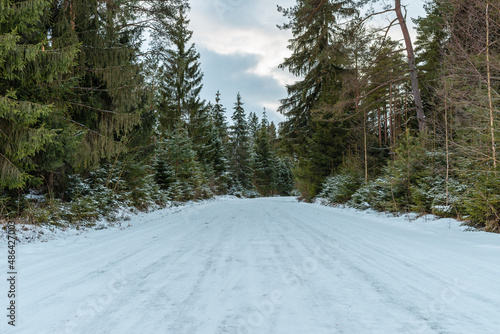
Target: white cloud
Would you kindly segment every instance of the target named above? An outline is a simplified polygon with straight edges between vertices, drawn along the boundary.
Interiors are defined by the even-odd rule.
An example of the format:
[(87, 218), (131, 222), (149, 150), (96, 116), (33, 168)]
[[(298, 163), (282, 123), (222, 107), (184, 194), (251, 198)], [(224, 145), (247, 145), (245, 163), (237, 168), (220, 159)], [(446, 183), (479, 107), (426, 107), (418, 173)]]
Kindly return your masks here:
[[(191, 28), (194, 32), (193, 40), (198, 45), (222, 55), (237, 54), (250, 54), (259, 56), (259, 62), (255, 67), (243, 70), (262, 76), (269, 76), (279, 81), (283, 86), (294, 81), (293, 77), (286, 72), (278, 69), (278, 65), (283, 62), (284, 58), (289, 56), (290, 52), (287, 48), (288, 41), (291, 37), (290, 31), (280, 31), (275, 25), (284, 22), (284, 18), (277, 12), (275, 3), (268, 0), (255, 1), (231, 0), (219, 0), (211, 2), (199, 0), (194, 0), (191, 5), (192, 9), (190, 14), (191, 20)], [(293, 0), (280, 1), (289, 6), (293, 5)]]
[[(291, 54), (287, 47), (291, 35), (290, 31), (280, 31), (276, 25), (286, 21), (277, 11), (275, 2), (267, 0), (250, 1), (246, 0), (217, 0), (213, 1), (199, 0), (191, 0), (190, 29), (194, 31), (193, 40), (201, 54), (202, 68), (205, 74), (205, 87), (202, 94), (209, 94), (203, 97), (208, 100), (212, 100), (216, 90), (221, 89), (223, 101), (230, 113), (236, 92), (240, 91), (246, 104), (246, 110), (260, 114), (265, 106), (270, 120), (279, 121), (284, 118), (275, 112), (280, 105), (279, 100), (287, 96), (284, 86), (296, 80), (289, 73), (278, 68), (278, 65)], [(295, 0), (279, 0), (283, 6), (293, 6)]]
[[(296, 0), (191, 0), (191, 11), (188, 16), (191, 21), (190, 28), (194, 32), (193, 40), (201, 54), (202, 67), (205, 73), (205, 87), (204, 92), (210, 95), (203, 97), (209, 100), (213, 100), (214, 90), (220, 89), (226, 99), (234, 99), (235, 91), (241, 91), (243, 98), (249, 100), (249, 111), (261, 112), (264, 105), (268, 111), (268, 115), (275, 120), (283, 118), (274, 112), (279, 106), (279, 100), (286, 97), (285, 86), (294, 82), (296, 78), (289, 74), (287, 70), (281, 70), (277, 66), (292, 53), (287, 49), (288, 41), (291, 37), (290, 31), (279, 30), (276, 25), (287, 21), (276, 9), (277, 2), (284, 7), (290, 7), (295, 5)], [(423, 16), (422, 1), (407, 0), (409, 17)], [(392, 29), (391, 36), (396, 39), (401, 38), (397, 27)], [(388, 18), (381, 17), (376, 19), (382, 24), (387, 22)], [(221, 68), (231, 67), (223, 71), (225, 76), (221, 77)], [(230, 111), (233, 103), (225, 103)], [(224, 86), (228, 93), (222, 91)], [(204, 65), (204, 58), (208, 63)]]

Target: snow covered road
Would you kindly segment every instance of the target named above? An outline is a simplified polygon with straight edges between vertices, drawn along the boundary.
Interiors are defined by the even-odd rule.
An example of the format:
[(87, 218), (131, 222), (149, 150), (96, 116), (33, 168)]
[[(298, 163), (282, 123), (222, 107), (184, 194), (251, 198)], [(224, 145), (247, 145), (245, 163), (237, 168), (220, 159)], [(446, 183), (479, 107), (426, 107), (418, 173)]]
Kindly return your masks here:
[[(500, 236), (479, 232), (463, 232), (457, 223), (448, 221), (408, 222), (403, 219), (297, 202), (294, 198), (271, 198), (244, 200), (226, 198), (199, 204), (142, 215), (132, 219), (128, 228), (95, 231), (41, 243), (19, 245), (18, 326), (10, 328), (4, 315), (0, 328), (1, 333), (51, 334), (62, 333), (100, 334), (185, 333), (309, 333), (313, 334), (400, 333), (500, 333)], [(6, 246), (0, 245), (0, 253), (7, 263)], [(4, 313), (8, 302), (5, 297), (0, 299)]]

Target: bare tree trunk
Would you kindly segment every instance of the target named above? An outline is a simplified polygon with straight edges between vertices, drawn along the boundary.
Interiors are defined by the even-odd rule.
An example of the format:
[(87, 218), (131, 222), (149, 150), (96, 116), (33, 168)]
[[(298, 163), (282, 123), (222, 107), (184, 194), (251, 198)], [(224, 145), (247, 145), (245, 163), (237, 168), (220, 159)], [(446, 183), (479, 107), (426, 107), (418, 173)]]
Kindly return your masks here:
[(54, 189), (54, 172), (50, 172), (48, 175), (47, 186), (48, 186), (48, 190), (50, 198), (51, 199), (53, 199)]
[(365, 178), (365, 184), (368, 184), (368, 162), (367, 143), (367, 124), (366, 119), (367, 117), (366, 112), (365, 110), (363, 118), (364, 138), (364, 158)]
[(394, 132), (394, 128), (393, 109), (392, 88), (392, 83), (390, 83), (389, 96), (389, 117), (390, 125), (389, 130), (390, 128), (389, 138), (390, 140), (389, 141), (391, 148), (391, 150), (395, 150), (394, 149), (393, 145), (395, 145), (395, 141), (393, 141)]
[(381, 112), (380, 108), (376, 108), (378, 109), (378, 123), (379, 141), (379, 147), (382, 147), (382, 126), (381, 121), (382, 123), (381, 116)]
[(388, 140), (388, 125), (387, 112), (387, 108), (388, 107), (384, 106), (384, 143), (387, 144)]
[(496, 160), (496, 150), (494, 122), (494, 113), (492, 95), (491, 77), (490, 60), (490, 46), (489, 35), (490, 31), (489, 26), (489, 2), (486, 6), (486, 43), (487, 71), (488, 93), (489, 104), (490, 116), (490, 123), (491, 137), (492, 153), (493, 165), (496, 170), (497, 165)]
[(403, 15), (401, 9), (401, 0), (395, 0), (395, 11), (403, 34), (405, 42), (408, 59), (412, 89), (414, 97), (416, 107), (418, 123), (419, 123), (419, 129), (421, 132), (425, 130), (425, 119), (419, 86), (414, 52), (411, 40), (404, 16)]
[(449, 150), (448, 119), (448, 105), (447, 100), (448, 98), (447, 83), (445, 80), (444, 87), (444, 100), (445, 116), (444, 114), (445, 120), (445, 133), (446, 155), (446, 179), (445, 183), (446, 191), (446, 205), (448, 205), (449, 201), (449, 179), (450, 163)]
[(70, 5), (69, 3), (70, 9), (70, 14), (71, 20), (70, 18), (71, 30), (74, 31), (75, 31), (76, 24), (75, 23), (75, 18), (76, 16), (75, 11), (73, 5), (73, 1), (70, 1)]

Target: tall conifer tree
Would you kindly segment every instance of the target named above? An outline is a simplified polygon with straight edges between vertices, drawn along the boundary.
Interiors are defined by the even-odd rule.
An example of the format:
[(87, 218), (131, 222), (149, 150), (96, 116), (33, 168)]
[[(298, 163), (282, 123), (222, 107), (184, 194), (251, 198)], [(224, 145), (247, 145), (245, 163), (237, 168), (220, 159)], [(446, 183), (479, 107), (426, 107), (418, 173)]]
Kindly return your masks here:
[(227, 144), (228, 140), (228, 130), (226, 118), (225, 114), (226, 110), (221, 103), (220, 96), (221, 95), (218, 90), (216, 94), (215, 104), (212, 109), (212, 116), (215, 124), (213, 125), (218, 129), (220, 138)]
[[(203, 108), (203, 103), (200, 98), (200, 92), (202, 88), (202, 83), (203, 75), (200, 68), (199, 55), (195, 48), (194, 44), (189, 45), (193, 32), (188, 29), (189, 22), (186, 18), (187, 12), (190, 7), (186, 4), (182, 4), (178, 9), (176, 20), (171, 32), (170, 40), (174, 46), (166, 50), (164, 55), (159, 59), (164, 63), (161, 69), (161, 89), (160, 122), (164, 129), (170, 128), (181, 120), (188, 124), (194, 121), (198, 114)], [(190, 135), (195, 136), (196, 128), (190, 127)]]
[[(61, 9), (51, 7), (52, 2), (43, 0), (17, 1), (4, 1), (0, 2), (0, 188), (19, 188), (25, 185), (30, 176), (28, 172), (36, 167), (33, 157), (61, 137), (53, 127), (53, 123), (61, 123), (60, 119), (64, 117), (66, 106), (61, 102), (63, 94), (67, 92), (73, 83), (65, 76), (70, 72), (78, 49), (75, 41), (65, 28), (56, 29), (52, 22), (51, 11)], [(67, 123), (56, 128), (67, 127)], [(60, 34), (66, 34), (65, 39)]]
[(265, 113), (255, 139), (255, 149), (253, 167), (255, 174), (255, 181), (257, 189), (261, 195), (270, 195), (274, 193), (276, 189), (276, 177), (277, 159), (271, 146), (271, 142), (269, 134), (269, 125)]
[(241, 98), (241, 96), (238, 92), (237, 96), (237, 100), (235, 104), (233, 116), (232, 115), (233, 124), (231, 127), (231, 157), (233, 180), (233, 185), (236, 187), (241, 187), (244, 189), (249, 189), (253, 188), (252, 181), (251, 156), (248, 127), (245, 112)]
[(98, 163), (102, 159), (108, 159), (126, 151), (125, 137), (139, 123), (141, 113), (140, 104), (144, 83), (141, 73), (141, 67), (137, 56), (140, 52), (142, 27), (134, 23), (137, 17), (129, 3), (124, 1), (104, 2), (93, 0), (89, 1), (68, 1), (60, 19), (66, 21), (76, 33), (82, 47), (77, 59), (78, 63), (75, 74), (80, 80), (72, 95), (68, 99), (71, 109), (72, 122), (80, 127), (80, 130), (85, 132), (85, 138), (76, 163), (81, 166)]
[(345, 144), (342, 138), (346, 134), (338, 124), (328, 123), (320, 123), (314, 119), (313, 113), (318, 110), (327, 110), (338, 101), (343, 82), (343, 76), (349, 71), (344, 67), (347, 62), (342, 43), (342, 30), (339, 25), (342, 19), (352, 17), (358, 12), (354, 7), (356, 1), (320, 0), (298, 0), (296, 6), (288, 9), (278, 7), (279, 11), (290, 20), (282, 29), (290, 29), (293, 35), (288, 48), (293, 52), (279, 67), (303, 79), (287, 86), (288, 97), (282, 100), (279, 111), (287, 117), (281, 129), (285, 148), (297, 158), (299, 163), (296, 167), (296, 176), (303, 181), (298, 184), (306, 197), (315, 195), (322, 179), (337, 168), (342, 159), (342, 154), (345, 150)]

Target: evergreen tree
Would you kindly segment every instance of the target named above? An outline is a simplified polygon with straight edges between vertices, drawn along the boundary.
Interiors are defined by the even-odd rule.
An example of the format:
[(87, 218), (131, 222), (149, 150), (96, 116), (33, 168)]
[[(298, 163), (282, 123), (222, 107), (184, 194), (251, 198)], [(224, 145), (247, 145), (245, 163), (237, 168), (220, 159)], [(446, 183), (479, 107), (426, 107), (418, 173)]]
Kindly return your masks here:
[(167, 189), (171, 198), (175, 200), (183, 200), (205, 198), (209, 197), (211, 194), (207, 186), (207, 182), (200, 165), (196, 158), (196, 154), (191, 140), (183, 127), (178, 126), (174, 131), (167, 133), (165, 139), (159, 144), (159, 148), (156, 155), (155, 168), (155, 179), (162, 188)]
[(291, 29), (293, 36), (288, 47), (293, 52), (279, 67), (303, 79), (287, 86), (288, 97), (282, 100), (279, 111), (286, 116), (280, 134), (284, 136), (283, 147), (298, 160), (295, 169), (299, 188), (305, 197), (315, 196), (321, 181), (337, 167), (345, 150), (343, 137), (347, 134), (343, 129), (346, 125), (329, 123), (321, 123), (313, 118), (313, 113), (321, 112), (322, 118), (332, 122), (331, 106), (338, 102), (339, 93), (342, 89), (344, 75), (350, 72), (344, 67), (347, 62), (343, 45), (341, 19), (355, 16), (357, 12), (354, 6), (356, 1), (338, 1), (298, 0), (296, 6), (290, 9), (278, 8), (281, 13), (290, 19), (289, 23), (282, 26), (282, 29)]
[(232, 118), (233, 122), (231, 129), (230, 146), (231, 144), (231, 162), (232, 178), (231, 182), (233, 187), (237, 189), (244, 190), (253, 189), (252, 179), (251, 156), (248, 126), (245, 113), (241, 99), (241, 95), (238, 93)]
[(290, 196), (294, 188), (295, 181), (293, 175), (289, 161), (285, 159), (278, 159), (275, 168), (275, 183), (276, 191), (279, 195), (284, 196)]
[(278, 146), (278, 142), (277, 131), (275, 124), (271, 120), (271, 122), (268, 127), (268, 133), (271, 143), (272, 148), (275, 150), (277, 150)]
[[(209, 168), (210, 164), (210, 156), (214, 153), (210, 152), (211, 148), (209, 143), (213, 125), (210, 109), (210, 104), (206, 107), (202, 107), (198, 112), (194, 114), (192, 119), (188, 127), (189, 133), (194, 146), (197, 153), (198, 161), (201, 162), (204, 169)], [(207, 170), (210, 174), (211, 172)]]
[(253, 142), (254, 142), (260, 129), (259, 121), (258, 117), (255, 112), (250, 112), (248, 116), (248, 124), (249, 134), (253, 147)]
[(226, 111), (220, 101), (220, 94), (218, 90), (216, 94), (215, 104), (212, 110), (212, 115), (215, 127), (219, 130), (219, 137), (222, 139), (223, 143), (228, 144), (228, 130), (225, 112)]
[(264, 114), (259, 130), (256, 135), (255, 142), (255, 154), (253, 163), (253, 167), (255, 174), (255, 185), (260, 194), (265, 196), (275, 194), (277, 186), (276, 183), (276, 177), (277, 159), (271, 146), (267, 120)]
[[(29, 172), (37, 167), (33, 158), (37, 153), (47, 149), (51, 145), (56, 145), (56, 141), (62, 139), (66, 133), (59, 135), (62, 131), (54, 129), (68, 129), (68, 123), (60, 121), (66, 111), (66, 106), (62, 101), (62, 95), (68, 92), (73, 83), (67, 76), (73, 65), (78, 49), (75, 40), (70, 36), (61, 36), (61, 34), (68, 34), (68, 30), (56, 31), (51, 19), (52, 2), (40, 0), (30, 1), (0, 1), (0, 188), (22, 188), (31, 176)], [(68, 147), (75, 140), (68, 136)], [(53, 128), (54, 124), (61, 125)]]
[(444, 111), (445, 128), (449, 130), (445, 137), (450, 152), (446, 156), (452, 160), (447, 167), (455, 170), (464, 185), (472, 185), (462, 198), (465, 208), (465, 214), (469, 216), (474, 226), (483, 227), (491, 231), (500, 232), (500, 179), (498, 175), (500, 168), (498, 145), (500, 141), (500, 123), (498, 112), (500, 105), (497, 93), (500, 89), (500, 47), (497, 42), (500, 31), (500, 9), (497, 1), (488, 0), (482, 1), (448, 0), (449, 12), (445, 13), (446, 26), (451, 34), (444, 57), (444, 74), (440, 91), (441, 101)]
[(136, 55), (140, 53), (142, 27), (133, 22), (138, 19), (133, 7), (123, 2), (102, 2), (95, 0), (84, 2), (68, 2), (65, 7), (65, 11), (59, 14), (58, 20), (66, 22), (76, 34), (82, 47), (77, 59), (78, 65), (73, 74), (79, 78), (78, 85), (68, 97), (68, 102), (71, 106), (71, 122), (79, 127), (85, 134), (82, 148), (76, 158), (75, 167), (91, 166), (103, 161), (100, 159), (110, 159), (121, 153), (126, 152), (126, 137), (140, 122), (144, 82), (141, 73), (141, 66)]
[(417, 28), (416, 50), (417, 58), (416, 58), (419, 71), (419, 77), (423, 95), (423, 100), (428, 104), (423, 106), (428, 110), (436, 108), (436, 90), (438, 86), (439, 78), (443, 65), (443, 58), (445, 51), (446, 44), (449, 38), (449, 32), (445, 28), (446, 16), (449, 11), (448, 4), (443, 1), (429, 0), (423, 5), (427, 15), (424, 17), (420, 17), (414, 20)]
[[(202, 88), (202, 83), (203, 75), (200, 69), (199, 54), (196, 50), (194, 44), (188, 45), (193, 33), (188, 28), (189, 22), (186, 18), (187, 11), (189, 8), (187, 4), (183, 4), (178, 8), (178, 12), (175, 23), (172, 29), (170, 39), (173, 45), (173, 48), (168, 49), (160, 59), (164, 63), (160, 70), (161, 86), (161, 100), (159, 113), (161, 126), (163, 130), (171, 128), (181, 120), (189, 125), (204, 108), (203, 103), (200, 99), (200, 92)], [(190, 129), (190, 135), (195, 135), (196, 129), (193, 125)]]
[(206, 166), (206, 170), (209, 170), (208, 175), (211, 179), (216, 192), (220, 194), (224, 193), (227, 189), (228, 183), (228, 176), (229, 162), (227, 154), (228, 150), (227, 145), (220, 136), (220, 130), (215, 125), (215, 123), (211, 123), (211, 127), (208, 136), (208, 140), (204, 147), (204, 152), (203, 158), (199, 160)]
[(337, 25), (340, 18), (353, 15), (357, 12), (352, 7), (353, 1), (337, 1), (299, 0), (294, 8), (286, 9), (278, 6), (278, 10), (290, 19), (289, 23), (282, 26), (281, 29), (290, 29), (293, 35), (288, 48), (294, 52), (279, 67), (287, 70), (294, 75), (303, 78), (295, 83), (287, 86), (288, 98), (281, 100), (282, 104), (279, 109), (287, 118), (283, 125), (283, 130), (286, 135), (289, 148), (292, 152), (300, 152), (302, 146), (311, 132), (312, 111), (325, 103), (334, 102), (336, 86), (341, 82), (341, 77), (346, 70), (342, 65), (345, 61), (340, 41), (338, 39), (340, 29)]

